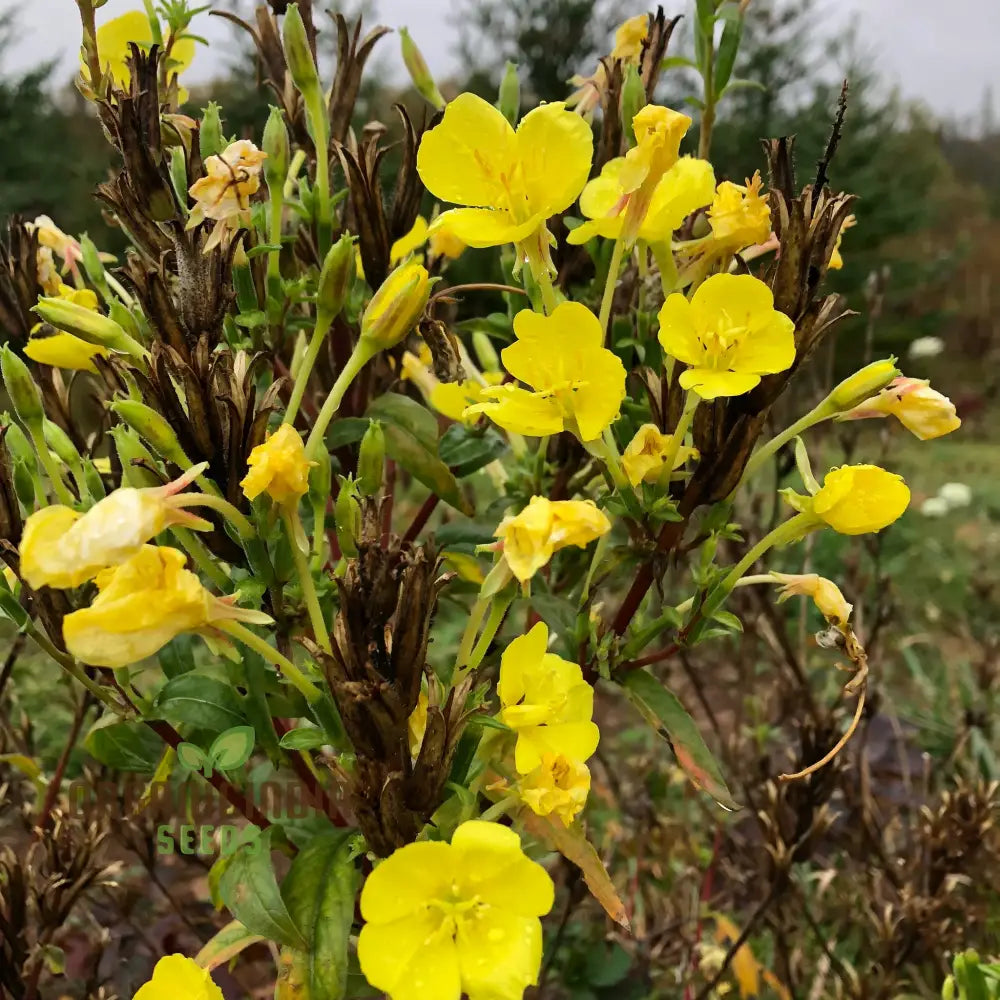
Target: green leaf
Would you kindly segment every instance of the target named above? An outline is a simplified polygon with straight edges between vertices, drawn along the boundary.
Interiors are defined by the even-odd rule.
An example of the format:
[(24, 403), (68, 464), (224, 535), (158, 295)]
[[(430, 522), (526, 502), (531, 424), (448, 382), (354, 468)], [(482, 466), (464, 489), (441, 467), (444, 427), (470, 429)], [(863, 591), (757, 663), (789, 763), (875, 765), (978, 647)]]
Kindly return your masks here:
[(85, 738), (84, 744), (89, 753), (100, 762), (115, 769), (134, 772), (154, 772), (163, 750), (163, 742), (157, 734), (144, 724), (132, 721), (120, 722), (116, 716), (110, 715), (98, 720)]
[(209, 756), (213, 765), (216, 769), (225, 771), (237, 768), (246, 763), (253, 751), (255, 743), (255, 729), (251, 726), (244, 725), (234, 727), (220, 734), (213, 742), (209, 752)]
[(182, 767), (191, 772), (199, 771), (211, 763), (208, 755), (197, 745), (187, 742), (183, 742), (178, 745), (176, 750), (178, 761)]
[(279, 744), (283, 749), (303, 750), (316, 749), (327, 744), (329, 740), (322, 729), (301, 727), (289, 731), (281, 739)]
[(209, 971), (227, 963), (237, 955), (251, 945), (265, 940), (262, 936), (251, 933), (240, 921), (234, 920), (217, 933), (199, 952), (194, 960), (200, 967)]
[(742, 17), (730, 17), (726, 19), (716, 58), (713, 84), (715, 96), (723, 93), (730, 78), (742, 38), (743, 22)]
[(347, 417), (338, 419), (332, 423), (326, 435), (326, 439), (328, 446), (331, 451), (359, 441), (363, 438), (371, 422), (368, 418)]
[(677, 56), (673, 56), (661, 60), (661, 70), (666, 70), (683, 67), (692, 69), (698, 71), (699, 67), (694, 61), (685, 57)]
[(428, 409), (413, 400), (396, 393), (387, 393), (374, 400), (367, 412), (367, 416), (382, 421), (387, 454), (445, 502), (469, 516), (473, 510), (461, 493), (457, 479), (445, 463), (438, 457), (437, 422)]
[(759, 81), (750, 79), (736, 78), (738, 79), (731, 79), (723, 91), (716, 95), (717, 100), (730, 91), (740, 89), (756, 89), (765, 93), (768, 91), (768, 87)]
[(158, 655), (158, 659), (166, 677), (170, 679), (195, 669), (192, 638), (190, 635), (181, 635), (163, 647)]
[(271, 860), (271, 836), (274, 828), (269, 828), (251, 843), (241, 846), (234, 852), (219, 881), (219, 894), (228, 909), (250, 932), (299, 950), (305, 950), (306, 943), (301, 932), (290, 915), (279, 890)]
[(237, 326), (248, 329), (252, 329), (266, 325), (268, 321), (267, 313), (259, 309), (248, 312), (239, 314), (233, 318)]
[(186, 673), (168, 681), (158, 694), (154, 707), (159, 716), (175, 725), (183, 724), (217, 733), (246, 723), (239, 697), (226, 683), (211, 677), (193, 673)]
[(492, 428), (479, 429), (466, 427), (462, 424), (452, 424), (442, 437), (440, 443), (440, 458), (449, 466), (456, 477), (462, 478), (479, 470), (497, 458), (509, 448), (506, 440)]
[(316, 837), (298, 854), (281, 887), (282, 895), (289, 914), (306, 938), (306, 970), (308, 978), (308, 996), (325, 1000), (340, 1000), (346, 993), (348, 969), (348, 942), (354, 915), (357, 878), (351, 847), (354, 831), (338, 830)]
[(712, 616), (712, 620), (720, 623), (726, 630), (741, 633), (743, 632), (743, 626), (741, 621), (735, 614), (725, 611), (717, 611)]
[(253, 259), (271, 252), (278, 252), (282, 249), (282, 245), (280, 244), (261, 244), (246, 251), (247, 259)]
[(466, 719), (466, 725), (507, 732), (514, 732), (508, 726), (495, 717), (479, 713), (470, 715)]
[(628, 674), (622, 686), (626, 694), (639, 711), (665, 740), (671, 748), (679, 764), (695, 785), (710, 794), (719, 805), (728, 810), (736, 810), (740, 808), (731, 795), (718, 765), (701, 736), (695, 723), (674, 694), (660, 684), (654, 676), (644, 670), (635, 670)]

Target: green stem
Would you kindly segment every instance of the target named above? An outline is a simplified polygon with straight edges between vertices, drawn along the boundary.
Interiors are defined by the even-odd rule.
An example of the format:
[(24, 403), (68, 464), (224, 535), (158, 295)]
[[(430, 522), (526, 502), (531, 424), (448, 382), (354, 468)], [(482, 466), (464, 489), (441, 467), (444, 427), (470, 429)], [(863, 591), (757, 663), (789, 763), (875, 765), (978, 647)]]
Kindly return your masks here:
[(306, 455), (311, 455), (322, 445), (327, 428), (335, 415), (350, 384), (368, 361), (379, 352), (363, 337), (357, 344), (331, 390), (313, 426), (306, 444)]
[(509, 596), (499, 596), (491, 602), (489, 615), (482, 632), (470, 655), (467, 666), (469, 670), (475, 670), (480, 664), (503, 622), (504, 617), (513, 600), (513, 593)]
[(557, 301), (551, 276), (546, 266), (542, 266), (534, 276), (539, 287), (545, 312), (548, 316), (557, 308)]
[(608, 328), (615, 291), (625, 249), (624, 242), (620, 236), (615, 242), (610, 263), (600, 308), (599, 320), (602, 330), (607, 340)]
[(311, 132), (313, 136), (316, 153), (316, 171), (315, 176), (318, 207), (317, 229), (320, 259), (324, 258), (332, 242), (332, 214), (330, 194), (329, 163), (329, 142), (325, 102), (320, 91), (317, 87), (315, 92), (305, 96), (307, 113), (312, 125)]
[(468, 621), (460, 643), (456, 663), (457, 670), (464, 671), (471, 657), (479, 627), (486, 615), (492, 601), (492, 597), (480, 597), (476, 602), (470, 612)]
[(317, 316), (316, 323), (306, 352), (299, 367), (284, 418), (283, 423), (293, 425), (306, 390), (309, 380), (320, 350), (332, 323), (333, 318), (330, 314), (320, 311)]
[(267, 661), (276, 667), (295, 688), (300, 691), (309, 703), (313, 704), (322, 698), (322, 693), (291, 660), (281, 654), (268, 643), (240, 623), (233, 621), (216, 622), (215, 627), (228, 634), (259, 654)]
[[(739, 588), (746, 586), (762, 584), (774, 584), (778, 581), (769, 573), (741, 577), (733, 586), (733, 590)], [(684, 615), (691, 611), (694, 605), (695, 598), (691, 597), (675, 607), (675, 611), (680, 615)]]
[(827, 399), (821, 403), (783, 431), (770, 440), (755, 453), (748, 462), (743, 474), (730, 497), (761, 468), (762, 464), (777, 452), (783, 446), (807, 429), (834, 416)]
[(483, 821), (495, 821), (508, 812), (512, 808), (518, 805), (520, 800), (516, 794), (503, 797), (482, 813), (479, 819)]
[(60, 503), (70, 507), (76, 503), (76, 499), (72, 494), (62, 477), (61, 471), (45, 441), (40, 426), (28, 426), (29, 434), (44, 469), (49, 478), (54, 493)]
[(602, 440), (605, 451), (604, 460), (616, 488), (622, 492), (631, 488), (625, 476), (622, 467), (621, 456), (610, 426), (603, 431)]
[(207, 548), (194, 532), (178, 526), (172, 526), (170, 530), (181, 545), (191, 556), (197, 566), (212, 582), (222, 592), (228, 592), (231, 585), (230, 578), (215, 561)]
[[(715, 56), (714, 33), (711, 29), (706, 33), (705, 40), (706, 51), (705, 56), (706, 61), (703, 73), (704, 88), (702, 117), (699, 138), (699, 150), (698, 155), (700, 159), (709, 160), (715, 117), (714, 69)], [(697, 25), (695, 30), (701, 30)]]
[(689, 390), (686, 395), (684, 407), (675, 430), (670, 441), (669, 450), (664, 457), (664, 467), (667, 471), (667, 476), (672, 471), (677, 454), (693, 419), (694, 414), (701, 400), (699, 396), (693, 391)]
[(202, 493), (180, 494), (173, 501), (174, 506), (189, 507), (207, 507), (218, 512), (233, 525), (242, 540), (248, 540), (256, 537), (256, 531), (251, 523), (233, 504), (221, 497), (213, 494)]
[(303, 596), (308, 610), (311, 624), (316, 641), (325, 652), (332, 653), (332, 647), (322, 609), (320, 605), (306, 554), (299, 546), (297, 539), (304, 535), (300, 524), (296, 525), (299, 515), (295, 508), (290, 511), (282, 513), (282, 519), (287, 532), (295, 566)]
[(273, 189), (269, 187), (269, 242), (280, 248), (268, 252), (267, 278), (269, 286), (280, 284), (280, 249), (282, 226), (283, 202), (281, 184), (276, 184)]

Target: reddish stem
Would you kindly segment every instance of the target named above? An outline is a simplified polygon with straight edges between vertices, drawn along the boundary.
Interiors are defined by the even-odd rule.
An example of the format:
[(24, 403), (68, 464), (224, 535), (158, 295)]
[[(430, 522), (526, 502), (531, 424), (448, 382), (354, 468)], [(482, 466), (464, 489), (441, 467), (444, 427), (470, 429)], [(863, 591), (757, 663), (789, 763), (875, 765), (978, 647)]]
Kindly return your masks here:
[(429, 495), (421, 506), (402, 538), (402, 542), (411, 542), (415, 540), (430, 518), (437, 506), (440, 499), (437, 494), (431, 494)]
[(681, 648), (678, 643), (672, 643), (661, 649), (640, 658), (627, 661), (619, 665), (617, 672), (621, 673), (637, 669), (669, 658), (677, 653)]
[[(287, 755), (292, 768), (307, 790), (316, 808), (326, 814), (335, 826), (343, 827), (348, 825), (346, 820), (329, 797), (326, 791), (317, 779), (299, 753), (295, 751), (289, 751)], [(290, 728), (283, 719), (273, 717), (272, 721), (280, 739), (288, 732)]]
[(71, 754), (82, 727), (83, 722), (91, 703), (89, 692), (85, 691), (81, 702), (75, 713), (71, 728), (52, 777), (49, 782), (36, 825), (35, 836), (40, 837), (50, 820), (67, 766)]

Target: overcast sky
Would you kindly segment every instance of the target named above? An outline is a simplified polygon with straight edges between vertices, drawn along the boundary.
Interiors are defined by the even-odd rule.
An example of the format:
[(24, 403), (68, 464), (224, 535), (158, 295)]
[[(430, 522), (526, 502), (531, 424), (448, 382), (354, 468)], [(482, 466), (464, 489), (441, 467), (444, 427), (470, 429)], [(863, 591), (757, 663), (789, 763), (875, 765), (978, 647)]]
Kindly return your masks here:
[[(990, 86), (1000, 99), (1000, 0), (817, 0), (825, 23), (832, 29), (856, 19), (866, 51), (874, 52), (880, 61), (879, 70), (889, 84), (899, 86), (904, 96), (922, 101), (939, 114), (974, 119), (981, 107), (984, 91)], [(45, 57), (59, 57), (67, 75), (72, 73), (78, 48), (79, 28), (74, 0), (0, 0), (0, 9), (21, 8), (21, 32), (16, 45), (6, 57), (2, 72), (17, 71)], [(407, 25), (435, 73), (444, 77), (453, 66), (456, 33), (449, 19), (454, 0), (375, 0), (380, 22), (392, 26)], [(196, 18), (193, 27), (224, 51), (232, 30), (227, 23), (206, 14)], [(191, 71), (193, 79), (210, 78), (226, 56), (203, 52)], [(111, 0), (98, 12), (100, 21), (141, 6), (141, 0)], [(689, 0), (673, 0), (663, 3), (668, 12), (693, 6)], [(646, 7), (642, 0), (622, 4), (623, 17)], [(396, 56), (387, 41), (379, 45), (386, 56)], [(252, 9), (255, 0), (240, 0), (245, 12)]]

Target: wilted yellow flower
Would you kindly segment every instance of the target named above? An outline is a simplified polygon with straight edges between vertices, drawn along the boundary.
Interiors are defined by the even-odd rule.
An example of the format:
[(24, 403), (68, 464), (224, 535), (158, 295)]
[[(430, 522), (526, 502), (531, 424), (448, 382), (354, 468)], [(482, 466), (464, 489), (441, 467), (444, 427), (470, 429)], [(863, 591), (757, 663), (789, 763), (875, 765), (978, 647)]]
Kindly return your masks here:
[(845, 232), (849, 229), (855, 226), (857, 221), (855, 216), (852, 214), (846, 217), (842, 224), (835, 243), (834, 249), (828, 264), (828, 268), (836, 270), (843, 268), (843, 259), (840, 250), (842, 240)]
[(847, 602), (838, 586), (833, 582), (816, 574), (785, 574), (773, 571), (769, 574), (777, 582), (783, 585), (779, 598), (779, 603), (797, 595), (810, 597), (829, 623), (839, 627), (845, 626), (851, 613), (853, 606)]
[(207, 219), (216, 220), (216, 225), (204, 248), (206, 253), (220, 243), (227, 232), (247, 221), (251, 198), (260, 188), (262, 167), (267, 155), (248, 140), (240, 140), (229, 145), (221, 154), (209, 156), (205, 161), (206, 174), (191, 185), (189, 195), (197, 202), (190, 214), (186, 228), (191, 229)]
[(423, 135), (417, 158), (417, 171), (428, 190), (441, 200), (467, 206), (442, 213), (432, 224), (431, 233), (443, 228), (470, 247), (486, 247), (513, 243), (520, 246), (522, 257), (548, 263), (547, 219), (567, 209), (577, 198), (589, 174), (594, 141), (590, 127), (560, 102), (545, 104), (526, 114), (515, 131), (497, 108), (471, 93), (463, 93), (447, 105), (441, 122)]
[(762, 243), (768, 239), (771, 229), (769, 204), (766, 197), (761, 196), (762, 181), (758, 170), (743, 186), (726, 181), (720, 183), (708, 213), (713, 238), (719, 248), (734, 252), (749, 246)]
[(264, 443), (255, 447), (248, 458), (249, 471), (239, 485), (248, 499), (253, 500), (262, 493), (266, 493), (276, 503), (282, 506), (294, 507), (308, 490), (309, 469), (315, 464), (307, 459), (303, 442), (298, 432), (290, 424), (282, 424)]
[(25, 224), (25, 228), (30, 232), (37, 232), (39, 247), (48, 249), (58, 256), (64, 263), (63, 272), (76, 269), (76, 265), (82, 258), (82, 248), (77, 240), (60, 229), (48, 215), (40, 215), (31, 222)]
[(542, 753), (542, 762), (518, 783), (518, 795), (538, 815), (546, 816), (554, 814), (567, 828), (585, 806), (591, 784), (591, 775), (585, 764), (560, 754)]
[(396, 346), (416, 325), (423, 313), (431, 292), (430, 276), (423, 265), (411, 260), (391, 271), (374, 293), (361, 318), (361, 337), (380, 351)]
[(185, 568), (186, 556), (177, 549), (146, 545), (123, 564), (101, 571), (95, 579), (99, 593), (90, 606), (67, 615), (62, 625), (67, 651), (83, 663), (116, 668), (128, 666), (154, 654), (176, 636), (188, 632), (213, 634), (213, 626), (230, 620), (269, 625), (273, 619), (262, 613), (236, 607), (227, 600), (215, 597), (204, 588), (196, 575)]
[[(97, 369), (93, 361), (94, 356), (107, 357), (111, 352), (105, 347), (90, 343), (68, 332), (56, 329), (40, 322), (33, 329), (24, 350), (26, 356), (40, 363), (73, 370), (83, 370), (96, 373)], [(59, 297), (95, 312), (100, 308), (97, 296), (91, 289), (75, 289), (60, 282), (57, 292)]]
[[(709, 162), (686, 156), (680, 158), (663, 176), (655, 188), (646, 213), (640, 224), (638, 238), (649, 243), (665, 242), (692, 212), (710, 203), (715, 191), (714, 173)], [(589, 220), (570, 232), (568, 243), (581, 244), (596, 235), (616, 240), (623, 231), (626, 193), (619, 180), (625, 159), (620, 157), (611, 160), (603, 167), (600, 176), (588, 182), (580, 198), (580, 210)]]
[(640, 14), (628, 19), (617, 28), (615, 36), (615, 45), (611, 54), (612, 59), (635, 63), (639, 60), (644, 42), (648, 33), (648, 14)]
[(529, 774), (542, 763), (544, 754), (562, 755), (572, 760), (585, 761), (595, 752), (600, 736), (598, 727), (591, 721), (593, 712), (593, 689), (583, 678), (580, 666), (547, 651), (548, 627), (540, 621), (526, 634), (514, 640), (503, 653), (497, 690), (501, 702), (500, 721), (516, 731), (515, 766), (519, 774)]
[(659, 341), (667, 354), (690, 366), (680, 377), (681, 388), (693, 390), (704, 399), (743, 394), (758, 385), (761, 375), (782, 371), (790, 367), (795, 358), (794, 325), (791, 319), (773, 308), (773, 294), (765, 283), (749, 275), (716, 274), (709, 277), (698, 288), (689, 302), (681, 293), (670, 294), (659, 313)]
[[(96, 40), (102, 69), (112, 75), (117, 85), (124, 89), (128, 88), (130, 77), (127, 61), (129, 54), (129, 43), (134, 42), (142, 48), (149, 48), (153, 42), (153, 30), (147, 15), (144, 11), (134, 10), (121, 15), (106, 22), (97, 29)], [(195, 54), (195, 40), (189, 37), (183, 37), (174, 41), (170, 53), (170, 67), (173, 73), (180, 74), (191, 65)], [(178, 92), (178, 103), (185, 103), (188, 93), (182, 88)]]
[[(655, 424), (650, 423), (642, 425), (624, 451), (621, 461), (632, 487), (643, 481), (668, 485), (670, 476), (664, 466), (671, 449), (672, 435), (663, 433)], [(681, 445), (676, 451), (671, 470), (681, 467), (689, 460), (698, 458), (699, 454), (697, 449)]]
[(134, 1000), (214, 1000), (224, 1000), (222, 991), (213, 981), (208, 971), (200, 967), (194, 960), (179, 954), (162, 957), (156, 964), (151, 980), (143, 985), (134, 995)]
[(450, 844), (440, 841), (418, 841), (398, 849), (366, 878), (359, 905), (365, 923), (358, 938), (357, 953), (362, 972), (371, 985), (394, 1000), (457, 1000), (463, 993), (476, 1000), (520, 1000), (527, 986), (536, 984), (542, 955), (542, 932), (539, 918), (550, 911), (554, 898), (554, 885), (545, 870), (523, 853), (518, 835), (511, 828), (475, 819), (457, 827)]
[(502, 540), (504, 556), (514, 576), (522, 582), (529, 580), (540, 568), (547, 564), (554, 552), (569, 545), (583, 547), (611, 530), (611, 524), (606, 515), (591, 501), (553, 501), (534, 495), (527, 506), (517, 515), (503, 518), (494, 535)]
[(125, 561), (139, 551), (146, 543), (168, 527), (176, 525), (195, 530), (211, 530), (212, 524), (183, 509), (186, 497), (178, 494), (206, 469), (206, 463), (194, 467), (182, 477), (161, 487), (137, 489), (125, 487), (114, 491), (83, 514), (62, 506), (50, 506), (30, 515), (26, 521), (20, 545), (21, 569), (23, 577), (33, 589), (43, 586), (62, 588), (75, 587), (92, 578), (105, 568)]
[(853, 535), (879, 531), (899, 518), (909, 505), (910, 491), (901, 477), (874, 465), (855, 465), (833, 469), (825, 476), (822, 488), (812, 499), (811, 510), (822, 521), (840, 533)]
[(961, 426), (961, 420), (957, 415), (955, 406), (949, 398), (931, 388), (929, 381), (900, 376), (896, 378), (881, 392), (837, 417), (840, 421), (882, 417), (893, 415), (912, 433), (921, 440), (930, 440), (952, 432)]
[(620, 359), (603, 345), (604, 336), (599, 321), (587, 307), (578, 302), (563, 302), (548, 316), (524, 309), (515, 316), (513, 327), (517, 341), (502, 351), (501, 356), (505, 369), (516, 378), (530, 386), (531, 390), (508, 384), (483, 389), (483, 396), (489, 399), (470, 408), (470, 412), (482, 412), (502, 427), (516, 433), (541, 437), (570, 429), (584, 442), (595, 440), (616, 419), (625, 396), (625, 370)]

